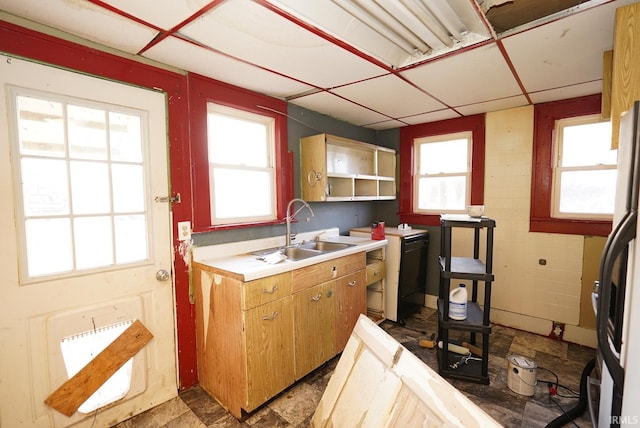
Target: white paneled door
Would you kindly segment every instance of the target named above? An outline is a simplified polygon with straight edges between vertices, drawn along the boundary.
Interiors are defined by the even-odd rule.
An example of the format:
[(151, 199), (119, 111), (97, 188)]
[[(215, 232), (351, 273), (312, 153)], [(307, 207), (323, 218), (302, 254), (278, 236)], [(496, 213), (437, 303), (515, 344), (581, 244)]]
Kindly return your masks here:
[[(177, 396), (175, 324), (169, 204), (158, 199), (169, 194), (167, 150), (166, 101), (164, 93), (134, 87), (8, 56), (0, 57), (0, 426), (50, 427), (79, 426), (109, 426)], [(84, 397), (76, 387), (72, 392), (83, 399), (70, 413), (44, 403), (51, 394), (74, 375), (99, 379), (120, 353), (92, 372), (86, 370), (104, 357), (103, 348), (123, 343), (123, 332), (138, 320), (154, 337), (146, 343), (136, 343), (137, 337), (127, 338), (125, 348), (141, 348), (90, 396)], [(53, 395), (67, 404), (72, 399)]]

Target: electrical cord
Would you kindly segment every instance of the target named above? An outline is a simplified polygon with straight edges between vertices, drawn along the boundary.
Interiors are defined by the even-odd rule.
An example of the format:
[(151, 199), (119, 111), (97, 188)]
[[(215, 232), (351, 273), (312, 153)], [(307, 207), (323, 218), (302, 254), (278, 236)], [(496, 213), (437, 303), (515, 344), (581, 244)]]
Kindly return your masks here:
[[(583, 370), (580, 381), (580, 392), (577, 405), (565, 412), (560, 405), (560, 407), (563, 412), (564, 413), (546, 425), (546, 428), (553, 428), (560, 427), (570, 422), (577, 426), (574, 421), (574, 419), (580, 416), (584, 413), (588, 406), (587, 389), (588, 387), (587, 382), (587, 378), (595, 366), (595, 358), (589, 361)], [(560, 404), (553, 400), (557, 405)], [(557, 378), (555, 373), (551, 372)]]

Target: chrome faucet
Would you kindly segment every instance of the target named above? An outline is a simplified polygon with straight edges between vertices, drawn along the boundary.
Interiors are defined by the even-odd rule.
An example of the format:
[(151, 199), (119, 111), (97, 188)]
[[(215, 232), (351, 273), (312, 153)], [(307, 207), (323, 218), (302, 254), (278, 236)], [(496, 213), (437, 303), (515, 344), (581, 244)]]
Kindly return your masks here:
[[(310, 211), (312, 218), (314, 215), (313, 211), (310, 206), (307, 202), (301, 199), (295, 198), (288, 203), (285, 220), (286, 222), (286, 246), (291, 246), (291, 222), (300, 211), (306, 207)], [(303, 204), (300, 208), (292, 214), (290, 212), (292, 207), (294, 206), (295, 202), (299, 202)], [(308, 217), (305, 221), (309, 221)]]

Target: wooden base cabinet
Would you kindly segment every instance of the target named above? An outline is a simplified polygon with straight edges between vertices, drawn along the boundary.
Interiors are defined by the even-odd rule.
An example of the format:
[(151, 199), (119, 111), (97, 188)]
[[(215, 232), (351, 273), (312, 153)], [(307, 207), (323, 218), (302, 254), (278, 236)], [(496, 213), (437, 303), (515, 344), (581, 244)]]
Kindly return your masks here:
[(335, 293), (336, 281), (331, 281), (303, 290), (293, 295), (295, 324), (294, 322), (295, 352), (295, 379), (298, 380), (336, 355), (336, 335), (333, 326), (335, 315)]
[(364, 268), (354, 273), (338, 279), (336, 289), (337, 296), (336, 301), (337, 305), (335, 321), (336, 341), (337, 352), (343, 351), (359, 317), (362, 314), (366, 315), (367, 311), (366, 302), (366, 274)]
[(244, 412), (251, 412), (307, 374), (342, 351), (360, 314), (366, 313), (365, 256), (364, 252), (342, 257), (252, 281), (243, 281), (241, 275), (222, 272), (195, 262), (193, 279), (196, 315), (196, 342), (200, 385), (234, 416), (240, 420)]

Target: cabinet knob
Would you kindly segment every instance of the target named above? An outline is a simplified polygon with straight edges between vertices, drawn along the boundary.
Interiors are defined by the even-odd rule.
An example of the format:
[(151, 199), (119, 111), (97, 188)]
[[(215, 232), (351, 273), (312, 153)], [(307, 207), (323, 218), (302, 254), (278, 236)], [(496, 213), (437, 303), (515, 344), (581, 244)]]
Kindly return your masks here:
[(319, 293), (317, 295), (310, 298), (311, 301), (317, 302), (321, 299), (322, 295), (323, 294)]
[(273, 320), (280, 314), (276, 311), (275, 311), (270, 315), (265, 315), (261, 318), (264, 320)]
[(278, 290), (278, 285), (274, 285), (271, 289), (272, 290), (263, 289), (262, 292), (266, 294), (272, 294), (276, 291)]
[(351, 281), (348, 284), (348, 286), (355, 286), (357, 283), (357, 281), (355, 280)]

